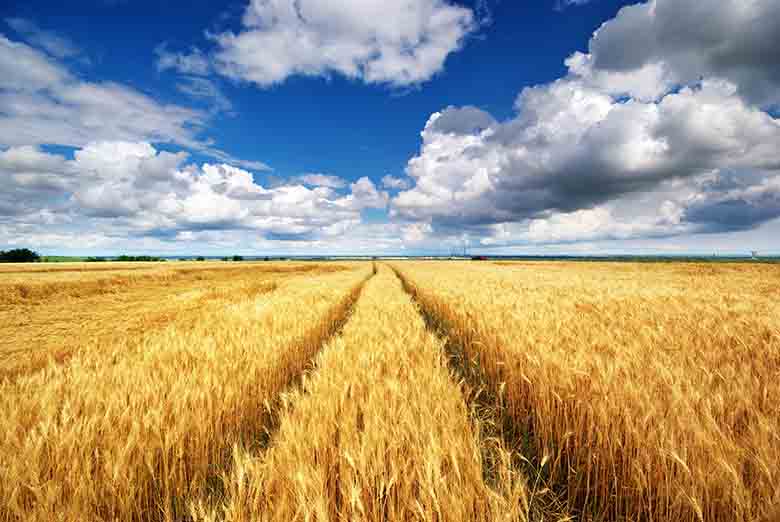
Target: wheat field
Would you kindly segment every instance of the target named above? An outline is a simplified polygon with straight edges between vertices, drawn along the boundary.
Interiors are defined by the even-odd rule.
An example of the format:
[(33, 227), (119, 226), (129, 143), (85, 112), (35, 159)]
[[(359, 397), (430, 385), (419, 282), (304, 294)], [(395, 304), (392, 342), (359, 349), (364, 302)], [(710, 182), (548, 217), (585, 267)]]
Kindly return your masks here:
[(630, 520), (721, 521), (769, 519), (780, 502), (780, 272), (775, 266), (613, 264), (609, 265), (525, 264), (444, 268), (431, 263), (397, 267), (411, 293), (418, 299), (423, 309), (451, 334), (491, 388), (499, 390), (510, 417), (528, 435), (535, 457), (547, 460), (543, 471), (549, 487), (560, 492), (571, 510), (599, 520)]
[(302, 263), (135, 263), (131, 264), (0, 265), (0, 521), (525, 521), (775, 521), (780, 510), (780, 268), (758, 264), (381, 261)]
[(343, 266), (322, 266), (285, 263), (260, 263), (242, 267), (215, 263), (182, 264), (168, 263), (110, 263), (114, 268), (92, 263), (63, 263), (53, 267), (39, 267), (35, 265), (0, 265), (0, 376), (12, 377), (42, 368), (52, 358), (61, 362), (86, 343), (107, 346), (122, 340), (132, 342), (142, 333), (164, 326), (174, 319), (180, 322), (200, 311), (211, 302), (227, 299), (249, 298), (275, 289), (280, 281), (296, 274), (343, 270)]

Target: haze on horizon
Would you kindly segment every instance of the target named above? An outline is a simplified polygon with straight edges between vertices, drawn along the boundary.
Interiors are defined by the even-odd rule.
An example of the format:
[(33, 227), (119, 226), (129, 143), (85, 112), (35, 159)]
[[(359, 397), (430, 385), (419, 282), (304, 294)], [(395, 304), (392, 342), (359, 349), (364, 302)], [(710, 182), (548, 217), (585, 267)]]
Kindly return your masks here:
[(87, 0), (75, 6), (57, 2), (11, 0), (0, 9), (0, 249), (28, 247), (45, 254), (102, 255), (125, 253), (225, 255), (446, 254), (465, 245), (472, 254), (718, 254), (780, 253), (780, 0), (554, 0), (534, 2), (483, 0), (256, 0), (233, 7), (197, 0), (185, 10), (173, 4), (127, 0)]

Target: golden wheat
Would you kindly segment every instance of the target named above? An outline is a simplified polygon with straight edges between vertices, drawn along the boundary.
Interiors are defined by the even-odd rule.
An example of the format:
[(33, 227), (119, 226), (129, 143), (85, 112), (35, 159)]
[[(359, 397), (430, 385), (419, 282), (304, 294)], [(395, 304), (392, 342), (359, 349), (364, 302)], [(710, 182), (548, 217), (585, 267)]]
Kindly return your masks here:
[[(236, 265), (165, 263), (154, 265), (71, 265), (50, 270), (3, 267), (0, 272), (0, 370), (0, 470), (0, 521), (121, 521), (380, 520), (554, 520), (568, 508), (584, 521), (773, 521), (780, 508), (780, 269), (769, 265), (396, 262), (405, 287), (384, 267), (360, 290), (372, 271), (366, 263), (311, 264), (281, 263)], [(450, 370), (445, 351), (459, 355)], [(511, 429), (492, 421), (505, 414)], [(427, 330), (421, 311), (439, 334)], [(302, 384), (285, 393), (305, 373)]]
[(582, 264), (530, 264), (509, 266), (426, 263), (395, 263), (423, 308), (460, 342), (469, 357), (477, 361), (487, 381), (502, 393), (515, 423), (526, 428), (539, 454), (552, 455), (546, 469), (548, 485), (563, 488), (571, 509), (600, 520), (749, 521), (768, 516), (780, 498), (780, 342), (777, 267), (769, 266)]
[(118, 294), (139, 285), (164, 285), (189, 282), (209, 281), (244, 274), (274, 274), (338, 269), (338, 265), (306, 264), (283, 262), (267, 262), (233, 264), (227, 263), (150, 262), (146, 263), (73, 264), (62, 263), (67, 266), (48, 267), (44, 264), (0, 264), (0, 308), (6, 308), (11, 305), (36, 305), (49, 303), (53, 300), (66, 300), (104, 294)]
[[(49, 274), (30, 269), (25, 284), (9, 282), (8, 273), (0, 272), (0, 295), (14, 296), (11, 302), (0, 303), (0, 379), (9, 378), (38, 370), (48, 364), (64, 362), (76, 349), (91, 346), (98, 350), (122, 340), (132, 341), (144, 333), (159, 329), (174, 320), (181, 323), (196, 316), (206, 306), (226, 300), (246, 299), (273, 290), (284, 278), (347, 269), (348, 265), (291, 264), (287, 263), (241, 264), (237, 266), (212, 265), (193, 267), (191, 263), (158, 264), (156, 268), (136, 267), (145, 271), (142, 277), (136, 271), (127, 276), (128, 265), (112, 271), (75, 268), (57, 271), (53, 280)], [(13, 292), (2, 292), (9, 287), (38, 288), (23, 301)], [(96, 272), (101, 279), (93, 279)]]
[(287, 395), (280, 426), (271, 449), (257, 456), (236, 448), (233, 473), (225, 478), (229, 501), (222, 508), (224, 516), (216, 516), (201, 504), (195, 504), (194, 511), (201, 519), (235, 521), (325, 521), (350, 520), (373, 521), (479, 521), (524, 520), (528, 509), (524, 482), (508, 467), (509, 455), (491, 473), (497, 490), (485, 484), (477, 425), (472, 424), (461, 390), (449, 373), (440, 340), (430, 333), (408, 295), (402, 289), (399, 280), (385, 267), (365, 287), (353, 313), (341, 336), (330, 342), (317, 358), (317, 370), (305, 380), (302, 389)]
[(0, 411), (5, 419), (0, 430), (0, 520), (175, 520), (184, 513), (186, 500), (212, 484), (228, 459), (231, 447), (245, 439), (257, 440), (269, 421), (268, 409), (281, 391), (296, 377), (343, 317), (368, 274), (362, 269), (301, 279), (293, 278), (265, 297), (234, 302), (228, 299), (222, 307), (209, 307), (182, 327), (175, 324), (135, 342), (119, 342), (100, 351), (86, 349), (76, 353), (66, 366), (51, 365), (37, 373), (0, 384)]

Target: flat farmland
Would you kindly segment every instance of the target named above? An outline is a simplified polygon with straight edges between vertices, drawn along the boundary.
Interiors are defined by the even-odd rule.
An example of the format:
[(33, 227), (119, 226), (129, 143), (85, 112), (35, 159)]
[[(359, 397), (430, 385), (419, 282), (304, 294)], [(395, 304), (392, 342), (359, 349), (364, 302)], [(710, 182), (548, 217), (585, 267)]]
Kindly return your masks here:
[(274, 290), (282, 280), (298, 274), (339, 270), (344, 267), (307, 265), (287, 263), (261, 263), (238, 266), (220, 263), (113, 263), (109, 265), (90, 263), (64, 263), (51, 266), (41, 265), (0, 265), (0, 376), (12, 376), (42, 367), (51, 359), (62, 361), (79, 349), (90, 349), (95, 345), (109, 345), (119, 338), (131, 341), (138, 338), (137, 334), (158, 328), (175, 320), (181, 322), (214, 301), (248, 298)]
[(299, 521), (511, 521), (574, 520), (593, 521), (774, 521), (780, 502), (780, 267), (758, 264), (407, 261), (370, 262), (170, 263), (0, 265), (0, 520)]

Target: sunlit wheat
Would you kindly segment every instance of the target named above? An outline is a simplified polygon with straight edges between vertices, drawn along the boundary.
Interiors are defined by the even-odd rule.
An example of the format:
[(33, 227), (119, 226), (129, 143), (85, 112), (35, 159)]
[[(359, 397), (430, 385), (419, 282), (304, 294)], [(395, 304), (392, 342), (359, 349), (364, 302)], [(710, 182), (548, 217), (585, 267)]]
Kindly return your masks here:
[(138, 341), (121, 343), (100, 351), (85, 350), (73, 356), (67, 365), (54, 365), (30, 375), (0, 384), (0, 408), (4, 421), (0, 429), (0, 520), (175, 520), (185, 511), (187, 498), (202, 491), (217, 478), (230, 455), (231, 447), (245, 439), (256, 441), (269, 421), (268, 407), (302, 370), (345, 314), (369, 271), (365, 268), (290, 281), (268, 296), (206, 308), (194, 321), (171, 326)]
[(565, 488), (571, 509), (608, 520), (730, 521), (755, 520), (780, 502), (780, 339), (778, 296), (779, 271), (773, 266), (527, 264), (507, 266), (428, 263), (399, 263), (395, 264), (424, 308), (442, 323), (479, 365), (492, 387), (502, 387), (511, 416), (530, 434), (539, 453), (552, 454), (548, 484)]
[[(366, 286), (342, 335), (330, 342), (317, 359), (317, 370), (306, 379), (301, 390), (287, 395), (278, 432), (269, 451), (255, 455), (237, 448), (233, 473), (226, 478), (227, 501), (224, 519), (233, 522), (256, 520), (291, 521), (315, 520), (319, 522), (345, 520), (380, 521), (479, 521), (524, 520), (527, 508), (525, 483), (508, 467), (508, 458), (492, 472), (498, 488), (494, 490), (484, 482), (477, 426), (472, 423), (460, 389), (447, 367), (441, 341), (428, 331), (418, 311), (394, 274), (384, 266)], [(219, 519), (219, 509), (210, 511), (197, 503), (193, 509), (202, 519)]]

